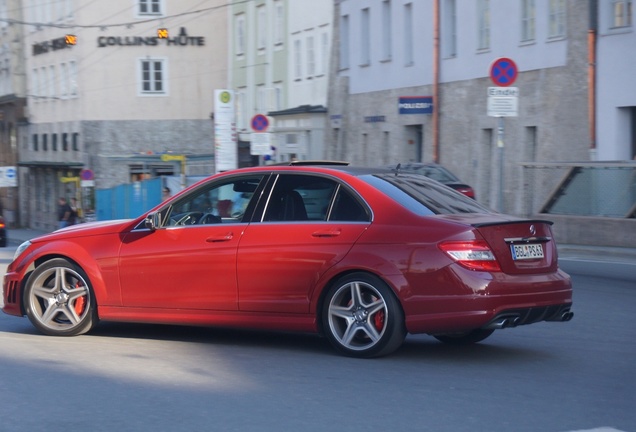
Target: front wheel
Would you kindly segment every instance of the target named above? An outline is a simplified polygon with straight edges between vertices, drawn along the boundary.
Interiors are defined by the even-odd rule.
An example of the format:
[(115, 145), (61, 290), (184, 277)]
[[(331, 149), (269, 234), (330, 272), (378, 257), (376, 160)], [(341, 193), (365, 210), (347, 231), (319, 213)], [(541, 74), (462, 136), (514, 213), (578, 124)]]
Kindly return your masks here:
[(491, 329), (476, 329), (471, 331), (463, 333), (458, 333), (444, 334), (434, 335), (434, 337), (440, 341), (448, 344), (457, 345), (467, 345), (476, 343), (481, 341), (485, 339), (491, 335), (495, 331)]
[(97, 321), (96, 303), (88, 278), (81, 268), (64, 259), (58, 258), (44, 263), (34, 270), (27, 282), (24, 294), (25, 311), (29, 319), (35, 327), (43, 333), (55, 336), (73, 336), (83, 334), (89, 331)]
[(376, 276), (364, 273), (355, 273), (346, 276), (337, 281), (327, 292), (322, 313), (322, 321), (326, 337), (335, 348), (346, 355), (363, 358), (376, 357), (389, 354), (399, 348), (405, 339), (406, 333), (402, 308), (392, 291), (383, 281)]

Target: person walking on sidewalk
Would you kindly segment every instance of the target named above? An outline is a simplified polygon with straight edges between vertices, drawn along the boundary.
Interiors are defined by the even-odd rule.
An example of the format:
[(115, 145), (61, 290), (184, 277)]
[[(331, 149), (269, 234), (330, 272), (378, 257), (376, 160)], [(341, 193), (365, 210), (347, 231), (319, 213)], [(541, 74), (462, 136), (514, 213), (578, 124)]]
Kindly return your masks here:
[(79, 222), (78, 219), (79, 214), (78, 209), (77, 199), (75, 197), (71, 197), (70, 201), (70, 205), (71, 213), (68, 219), (68, 225), (73, 225)]
[(58, 200), (58, 228), (64, 228), (68, 226), (70, 218), (71, 218), (72, 210), (65, 197), (60, 197)]

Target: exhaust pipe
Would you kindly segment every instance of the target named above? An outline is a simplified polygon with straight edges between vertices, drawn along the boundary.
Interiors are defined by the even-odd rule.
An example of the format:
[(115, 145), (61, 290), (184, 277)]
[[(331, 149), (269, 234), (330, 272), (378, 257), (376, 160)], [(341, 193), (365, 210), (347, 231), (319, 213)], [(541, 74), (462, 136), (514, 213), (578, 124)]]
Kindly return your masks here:
[(517, 316), (510, 316), (506, 317), (502, 317), (492, 322), (485, 327), (487, 329), (501, 329), (515, 327), (520, 324), (521, 318)]
[(566, 311), (568, 312), (564, 312), (561, 316), (561, 321), (566, 322), (566, 321), (570, 321), (573, 317), (574, 313), (570, 311)]

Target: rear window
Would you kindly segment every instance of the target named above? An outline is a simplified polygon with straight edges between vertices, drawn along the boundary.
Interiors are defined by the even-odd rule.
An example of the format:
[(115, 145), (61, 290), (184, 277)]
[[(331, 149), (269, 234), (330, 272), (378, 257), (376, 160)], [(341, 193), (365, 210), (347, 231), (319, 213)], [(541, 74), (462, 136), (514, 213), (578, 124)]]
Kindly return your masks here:
[(470, 198), (422, 175), (405, 173), (395, 174), (385, 174), (366, 175), (361, 178), (411, 211), (419, 215), (475, 213), (491, 213), (491, 211)]

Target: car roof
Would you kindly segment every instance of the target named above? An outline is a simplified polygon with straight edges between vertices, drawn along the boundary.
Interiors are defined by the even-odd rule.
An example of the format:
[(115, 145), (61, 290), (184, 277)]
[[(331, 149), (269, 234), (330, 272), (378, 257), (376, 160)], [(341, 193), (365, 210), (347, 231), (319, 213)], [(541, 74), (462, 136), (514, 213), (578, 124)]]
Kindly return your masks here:
[[(238, 171), (260, 172), (264, 171), (269, 172), (273, 171), (282, 172), (292, 172), (296, 171), (307, 172), (335, 172), (346, 173), (353, 176), (358, 176), (372, 174), (392, 173), (396, 171), (385, 167), (374, 167), (354, 166), (350, 165), (346, 162), (334, 161), (299, 161), (297, 162), (290, 162), (266, 165), (239, 169), (231, 172)], [(226, 172), (230, 173), (231, 171)]]

